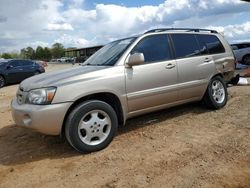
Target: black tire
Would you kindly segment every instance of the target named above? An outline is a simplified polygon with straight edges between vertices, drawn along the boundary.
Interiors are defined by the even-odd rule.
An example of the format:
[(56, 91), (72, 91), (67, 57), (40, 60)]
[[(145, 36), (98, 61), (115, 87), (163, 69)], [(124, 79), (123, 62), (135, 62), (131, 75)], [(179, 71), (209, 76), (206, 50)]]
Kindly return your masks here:
[[(215, 77), (211, 79), (209, 83), (205, 94), (203, 98), (203, 100), (206, 106), (211, 109), (219, 109), (225, 106), (227, 102), (228, 98), (228, 94), (226, 85), (223, 79), (219, 76), (215, 76)], [(225, 91), (224, 92), (224, 99), (222, 96), (221, 100), (216, 100), (219, 98), (216, 98), (217, 94), (215, 97), (213, 96), (214, 92), (213, 88), (213, 84), (215, 84), (216, 83), (220, 83), (221, 90)], [(220, 93), (218, 93), (219, 96), (221, 92), (220, 90)], [(219, 92), (218, 90), (217, 92)]]
[(1, 74), (0, 76), (0, 88), (2, 88), (5, 84), (5, 79)]
[(246, 55), (245, 57), (244, 55), (242, 62), (244, 63), (242, 64), (249, 65), (250, 65), (250, 55)]
[[(109, 145), (113, 139), (117, 131), (118, 127), (118, 120), (117, 115), (113, 108), (108, 104), (102, 101), (94, 100), (90, 100), (92, 101), (87, 101), (78, 105), (72, 110), (67, 118), (65, 126), (65, 135), (67, 140), (71, 146), (77, 150), (82, 153), (87, 153), (97, 151), (103, 149)], [(87, 119), (89, 113), (93, 112), (94, 113), (93, 111), (100, 111), (105, 113), (104, 118), (106, 114), (106, 116), (110, 121), (108, 122), (111, 122), (108, 129), (109, 131), (106, 136), (107, 136), (101, 143), (95, 144), (93, 145), (85, 143), (82, 139), (84, 139), (84, 136), (80, 135), (83, 133), (80, 131), (84, 130), (85, 134), (86, 134), (85, 137), (90, 134), (92, 135), (94, 134), (98, 134), (97, 132), (93, 133), (92, 131), (96, 131), (99, 129), (96, 124), (91, 124), (93, 128), (91, 129), (91, 126), (85, 129), (82, 129), (79, 131), (80, 122), (84, 122), (85, 115)], [(92, 137), (96, 139), (99, 136), (94, 136)], [(87, 129), (91, 130), (91, 132), (87, 133), (89, 131), (85, 130)], [(89, 120), (91, 119), (92, 114), (90, 114)], [(98, 142), (100, 141), (91, 141), (89, 142)], [(100, 127), (100, 132), (103, 131)]]
[(38, 71), (34, 72), (34, 75), (39, 75), (40, 73), (41, 72)]

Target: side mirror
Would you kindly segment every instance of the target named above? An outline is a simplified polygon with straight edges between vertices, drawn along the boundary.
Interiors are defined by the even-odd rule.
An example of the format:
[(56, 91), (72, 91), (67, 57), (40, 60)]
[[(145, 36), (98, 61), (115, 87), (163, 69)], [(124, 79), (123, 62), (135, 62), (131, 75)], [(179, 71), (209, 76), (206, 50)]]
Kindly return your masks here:
[(144, 57), (143, 53), (135, 53), (131, 55), (130, 56), (127, 63), (127, 67), (131, 67), (130, 68), (133, 66), (144, 64)]
[(238, 50), (238, 47), (236, 46), (231, 46), (233, 50)]
[(11, 65), (7, 65), (6, 69), (10, 69), (14, 67)]

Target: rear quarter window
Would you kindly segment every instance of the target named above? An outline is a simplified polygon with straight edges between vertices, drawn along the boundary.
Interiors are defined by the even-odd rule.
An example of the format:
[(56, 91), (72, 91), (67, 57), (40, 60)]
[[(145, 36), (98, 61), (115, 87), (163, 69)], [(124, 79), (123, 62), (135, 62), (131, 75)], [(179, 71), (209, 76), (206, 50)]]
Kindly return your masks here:
[(205, 35), (201, 34), (203, 35), (197, 35), (197, 38), (199, 42), (199, 43), (203, 44), (201, 43), (205, 44), (208, 50), (209, 54), (213, 54), (224, 53), (225, 51), (225, 50), (222, 44), (218, 38), (216, 37), (218, 36), (210, 35)]

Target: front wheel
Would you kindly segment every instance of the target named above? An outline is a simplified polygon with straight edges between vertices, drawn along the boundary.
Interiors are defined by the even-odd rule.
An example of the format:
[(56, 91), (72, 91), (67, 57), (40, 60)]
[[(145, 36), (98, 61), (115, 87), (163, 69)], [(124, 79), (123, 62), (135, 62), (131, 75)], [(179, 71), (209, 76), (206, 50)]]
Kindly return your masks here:
[(92, 152), (100, 150), (108, 146), (117, 132), (118, 125), (118, 121), (116, 113), (112, 107), (108, 104), (104, 102), (96, 100), (90, 100), (92, 101), (87, 101), (75, 107), (70, 113), (66, 121), (65, 128), (65, 132), (66, 138), (70, 145), (80, 152)]
[(226, 85), (224, 81), (220, 76), (215, 76), (217, 77), (212, 78), (208, 85), (206, 92), (203, 98), (203, 100), (207, 107), (213, 109), (218, 109), (223, 107), (226, 105), (228, 97), (227, 89)]

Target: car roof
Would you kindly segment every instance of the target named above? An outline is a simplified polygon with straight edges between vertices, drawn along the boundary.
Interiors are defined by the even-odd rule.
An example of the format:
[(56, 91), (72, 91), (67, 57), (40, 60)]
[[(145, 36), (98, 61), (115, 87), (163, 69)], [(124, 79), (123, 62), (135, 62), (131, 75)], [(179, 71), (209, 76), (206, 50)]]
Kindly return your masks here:
[(181, 32), (188, 33), (186, 32), (191, 33), (189, 32), (194, 33), (213, 33), (217, 34), (218, 32), (215, 30), (208, 29), (192, 28), (160, 28), (156, 29), (153, 29), (145, 32), (144, 34), (153, 33), (168, 32), (172, 33), (173, 32)]
[(0, 59), (0, 63), (5, 63), (13, 59)]

